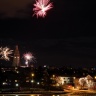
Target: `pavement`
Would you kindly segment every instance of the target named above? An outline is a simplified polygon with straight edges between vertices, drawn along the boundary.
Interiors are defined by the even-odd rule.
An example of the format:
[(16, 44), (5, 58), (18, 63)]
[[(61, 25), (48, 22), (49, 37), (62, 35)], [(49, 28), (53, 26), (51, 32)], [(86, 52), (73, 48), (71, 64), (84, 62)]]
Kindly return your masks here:
[(70, 96), (71, 95), (82, 95), (80, 96), (85, 95), (83, 96), (87, 95), (92, 96), (92, 95), (96, 95), (96, 90), (78, 90), (72, 89), (74, 90), (64, 90), (64, 91), (69, 93), (65, 94)]

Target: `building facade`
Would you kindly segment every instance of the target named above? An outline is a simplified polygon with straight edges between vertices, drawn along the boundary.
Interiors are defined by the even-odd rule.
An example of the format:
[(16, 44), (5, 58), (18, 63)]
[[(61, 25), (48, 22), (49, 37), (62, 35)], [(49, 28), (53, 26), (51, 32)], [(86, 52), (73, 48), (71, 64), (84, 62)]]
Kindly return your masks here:
[(13, 63), (13, 67), (19, 67), (20, 65), (20, 55), (18, 47), (18, 46), (17, 44), (14, 52)]

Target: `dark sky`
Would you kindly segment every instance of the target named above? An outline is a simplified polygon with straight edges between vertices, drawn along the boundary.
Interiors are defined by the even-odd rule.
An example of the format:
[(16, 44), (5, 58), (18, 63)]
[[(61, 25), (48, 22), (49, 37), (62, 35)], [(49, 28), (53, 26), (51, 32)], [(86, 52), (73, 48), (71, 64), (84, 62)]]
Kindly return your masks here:
[(21, 53), (21, 57), (24, 52), (29, 51), (33, 52), (35, 56), (37, 59), (37, 65), (42, 65), (47, 64), (45, 65), (59, 66), (63, 66), (88, 67), (92, 67), (96, 65), (96, 38), (95, 31), (96, 33), (95, 26), (95, 22), (94, 24), (95, 19), (94, 12), (94, 3), (90, 0), (89, 1), (83, 0), (51, 0), (52, 3), (53, 1), (54, 8), (48, 11), (47, 16), (44, 18), (38, 18), (37, 20), (36, 16), (32, 17), (33, 11), (32, 11), (34, 0), (3, 0), (1, 1), (0, 2), (0, 37), (1, 43), (0, 41), (1, 46), (9, 46), (13, 48), (18, 43), (19, 47)]

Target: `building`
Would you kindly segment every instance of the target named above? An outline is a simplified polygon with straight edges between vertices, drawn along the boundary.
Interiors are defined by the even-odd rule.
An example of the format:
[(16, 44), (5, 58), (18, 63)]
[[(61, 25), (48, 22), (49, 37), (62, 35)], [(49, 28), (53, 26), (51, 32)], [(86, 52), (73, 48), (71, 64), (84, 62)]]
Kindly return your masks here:
[(15, 67), (18, 66), (16, 67), (20, 66), (20, 55), (18, 47), (18, 46), (17, 44), (14, 52), (13, 63), (13, 67)]
[(73, 77), (62, 76), (58, 76), (57, 78), (56, 76), (56, 81), (58, 85), (71, 84), (73, 84)]

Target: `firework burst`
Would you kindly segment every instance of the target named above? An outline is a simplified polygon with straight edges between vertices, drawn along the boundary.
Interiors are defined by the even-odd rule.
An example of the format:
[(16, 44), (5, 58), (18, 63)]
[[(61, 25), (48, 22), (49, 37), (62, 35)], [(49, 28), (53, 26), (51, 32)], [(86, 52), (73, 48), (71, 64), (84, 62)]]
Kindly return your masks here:
[(28, 67), (29, 66), (29, 62), (31, 62), (35, 60), (35, 58), (32, 53), (28, 52), (29, 53), (25, 53), (23, 56), (25, 60), (25, 63)]
[(34, 5), (35, 8), (33, 8), (34, 13), (33, 16), (36, 15), (37, 15), (37, 19), (39, 17), (45, 17), (47, 13), (47, 11), (51, 9), (52, 7), (53, 9), (53, 5), (54, 4), (50, 3), (50, 0), (37, 0), (35, 4)]
[(13, 50), (9, 50), (11, 49), (7, 47), (2, 48), (1, 46), (0, 51), (1, 59), (6, 59), (4, 60), (9, 61), (10, 60), (9, 56), (13, 53)]

